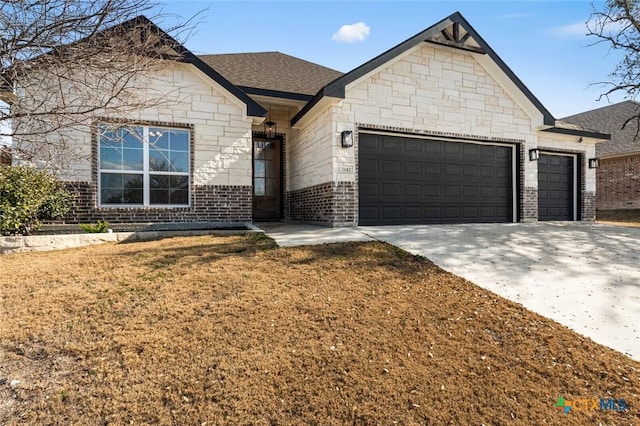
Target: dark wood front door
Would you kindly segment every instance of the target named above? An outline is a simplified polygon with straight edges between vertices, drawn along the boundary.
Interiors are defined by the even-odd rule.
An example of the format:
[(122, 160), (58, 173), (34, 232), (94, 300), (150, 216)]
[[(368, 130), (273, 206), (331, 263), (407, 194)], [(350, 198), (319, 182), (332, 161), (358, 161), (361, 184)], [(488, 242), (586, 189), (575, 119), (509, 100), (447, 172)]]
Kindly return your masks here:
[(281, 141), (277, 139), (254, 138), (253, 143), (253, 219), (257, 221), (279, 220), (282, 216), (281, 157)]

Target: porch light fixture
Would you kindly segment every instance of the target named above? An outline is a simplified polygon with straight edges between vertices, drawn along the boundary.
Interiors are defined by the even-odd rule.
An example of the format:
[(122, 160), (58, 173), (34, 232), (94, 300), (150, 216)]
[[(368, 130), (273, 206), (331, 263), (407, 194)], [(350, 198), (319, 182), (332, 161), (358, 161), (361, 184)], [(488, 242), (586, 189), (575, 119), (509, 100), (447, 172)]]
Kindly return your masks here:
[(537, 149), (530, 149), (529, 152), (529, 157), (530, 161), (535, 161), (539, 160), (540, 154), (540, 150), (536, 148)]
[(595, 169), (599, 167), (599, 159), (597, 158), (592, 158), (588, 159), (588, 167), (591, 169)]
[(269, 119), (264, 124), (264, 129), (266, 138), (275, 138), (277, 127), (276, 123), (275, 122), (271, 120), (271, 108), (269, 108)]
[(343, 148), (348, 148), (353, 146), (353, 132), (349, 130), (346, 130), (341, 132), (341, 144)]

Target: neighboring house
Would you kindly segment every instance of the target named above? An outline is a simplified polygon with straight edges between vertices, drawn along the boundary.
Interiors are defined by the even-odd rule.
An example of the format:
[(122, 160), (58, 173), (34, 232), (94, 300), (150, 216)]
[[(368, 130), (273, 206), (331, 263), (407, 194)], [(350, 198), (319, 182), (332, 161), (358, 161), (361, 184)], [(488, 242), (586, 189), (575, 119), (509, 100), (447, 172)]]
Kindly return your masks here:
[(460, 14), (455, 13), (346, 74), (276, 52), (195, 56), (185, 49), (185, 60), (168, 68), (159, 81), (174, 83), (165, 90), (178, 100), (171, 109), (141, 111), (129, 127), (115, 132), (96, 122), (92, 132), (78, 132), (74, 137), (78, 150), (93, 154), (93, 160), (74, 165), (75, 177), (63, 176), (79, 191), (69, 221), (152, 222), (181, 221), (248, 222), (255, 220), (292, 220), (336, 226), (437, 223), (506, 222), (545, 220), (593, 220), (595, 216), (595, 170), (587, 167), (587, 159), (595, 157), (595, 145), (609, 136), (557, 121)]
[(597, 171), (597, 186), (596, 208), (602, 210), (631, 209), (640, 209), (640, 137), (637, 119), (632, 119), (640, 114), (640, 104), (633, 101), (626, 101), (567, 117), (562, 120), (587, 128), (598, 129), (611, 135), (611, 140), (596, 145), (596, 155), (599, 160), (599, 167)]

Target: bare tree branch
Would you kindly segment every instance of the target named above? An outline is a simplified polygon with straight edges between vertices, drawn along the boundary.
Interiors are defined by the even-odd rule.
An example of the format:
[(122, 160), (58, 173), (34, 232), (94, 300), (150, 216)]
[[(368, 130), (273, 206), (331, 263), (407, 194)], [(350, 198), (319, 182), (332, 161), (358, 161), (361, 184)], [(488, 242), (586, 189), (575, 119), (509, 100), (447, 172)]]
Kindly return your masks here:
[[(621, 93), (628, 99), (635, 100), (640, 94), (640, 5), (637, 0), (607, 0), (602, 10), (593, 10), (590, 18), (586, 23), (588, 30), (587, 36), (596, 37), (596, 43), (605, 43), (613, 50), (623, 52), (624, 56), (609, 76), (610, 81), (597, 83), (605, 89), (598, 99), (604, 98), (609, 99), (610, 95)], [(640, 135), (640, 107), (637, 113), (630, 117), (623, 117), (622, 129), (633, 123), (636, 129), (634, 140), (637, 140)]]
[[(70, 129), (88, 129), (97, 118), (107, 116), (126, 117), (152, 107), (167, 106), (176, 101), (176, 96), (169, 90), (154, 90), (164, 70), (183, 59), (176, 39), (191, 30), (192, 20), (174, 25), (165, 32), (140, 15), (151, 14), (154, 20), (162, 21), (158, 6), (149, 0), (5, 0), (0, 5), (0, 97), (11, 104), (9, 110), (0, 108), (0, 121), (11, 122), (12, 127), (0, 128), (0, 136), (13, 137), (15, 153), (24, 159), (37, 159), (52, 163), (69, 156), (72, 144), (66, 139)], [(62, 168), (68, 165), (58, 164)]]

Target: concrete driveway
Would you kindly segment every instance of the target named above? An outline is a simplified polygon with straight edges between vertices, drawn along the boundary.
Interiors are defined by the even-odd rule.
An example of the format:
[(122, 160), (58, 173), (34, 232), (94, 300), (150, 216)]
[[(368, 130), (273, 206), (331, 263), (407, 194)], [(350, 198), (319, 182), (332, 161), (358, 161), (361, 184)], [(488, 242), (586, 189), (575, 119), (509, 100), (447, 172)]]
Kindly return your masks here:
[(600, 343), (640, 360), (640, 228), (628, 228), (577, 222), (550, 222), (530, 224), (493, 224), (364, 227), (357, 228), (370, 237), (387, 242), (415, 254), (424, 256), (443, 268), (497, 294), (523, 305), (529, 309), (554, 320)]

